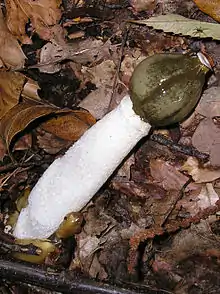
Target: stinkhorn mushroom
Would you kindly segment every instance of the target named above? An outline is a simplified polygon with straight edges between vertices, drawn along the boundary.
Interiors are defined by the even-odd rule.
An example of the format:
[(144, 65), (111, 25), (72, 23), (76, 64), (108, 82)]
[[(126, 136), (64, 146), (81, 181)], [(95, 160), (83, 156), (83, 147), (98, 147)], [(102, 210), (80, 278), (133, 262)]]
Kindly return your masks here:
[(181, 121), (191, 112), (199, 100), (205, 81), (205, 76), (209, 69), (200, 62), (201, 52), (199, 57), (179, 54), (157, 54), (142, 61), (135, 69), (130, 82), (130, 93), (124, 97), (119, 105), (93, 126), (68, 150), (64, 156), (55, 160), (44, 173), (30, 193), (28, 206), (21, 211), (13, 235), (18, 238), (47, 238), (55, 232), (68, 213), (80, 211), (90, 200), (111, 175), (118, 166), (139, 140), (148, 134), (152, 126), (164, 126)]

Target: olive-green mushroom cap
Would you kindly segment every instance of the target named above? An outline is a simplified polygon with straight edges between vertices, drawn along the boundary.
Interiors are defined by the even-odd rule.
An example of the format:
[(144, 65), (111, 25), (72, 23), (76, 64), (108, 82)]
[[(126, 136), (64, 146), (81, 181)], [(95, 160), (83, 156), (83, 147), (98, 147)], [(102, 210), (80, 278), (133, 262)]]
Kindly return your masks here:
[(205, 81), (205, 76), (209, 69), (201, 63), (197, 56), (191, 56), (180, 54), (168, 54), (157, 54), (147, 58), (140, 63), (135, 69), (130, 81), (130, 94), (134, 110), (140, 117), (154, 126), (163, 126), (173, 124), (181, 121), (192, 112), (200, 97)]

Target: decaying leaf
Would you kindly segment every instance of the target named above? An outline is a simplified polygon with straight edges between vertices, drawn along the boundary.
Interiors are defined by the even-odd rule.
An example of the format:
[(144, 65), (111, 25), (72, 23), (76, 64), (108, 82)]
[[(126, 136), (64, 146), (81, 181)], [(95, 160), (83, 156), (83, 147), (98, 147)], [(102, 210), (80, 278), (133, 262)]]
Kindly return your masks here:
[(194, 133), (192, 138), (192, 142), (193, 146), (199, 150), (201, 152), (207, 153), (210, 154), (210, 162), (212, 166), (219, 167), (220, 165), (220, 147), (219, 149), (220, 143), (220, 128), (216, 125), (214, 123), (212, 119), (208, 118), (202, 120)]
[[(60, 62), (69, 59), (75, 62), (85, 64), (89, 62), (94, 62), (94, 56), (97, 55), (100, 48), (103, 44), (101, 40), (96, 40), (88, 44), (84, 41), (80, 41), (79, 43), (73, 44), (59, 44), (55, 42), (51, 42), (44, 45), (41, 50), (40, 55), (40, 62), (37, 66), (41, 72), (54, 73), (60, 70), (61, 68)], [(82, 49), (80, 49), (80, 45)]]
[(69, 145), (67, 141), (64, 140), (54, 136), (53, 134), (46, 132), (42, 134), (38, 134), (37, 137), (38, 146), (46, 152), (53, 155), (56, 154)]
[(188, 181), (188, 177), (182, 174), (176, 167), (161, 159), (151, 159), (150, 162), (150, 168), (151, 174), (155, 181), (159, 184), (166, 190), (175, 190), (180, 191), (185, 183)]
[(196, 108), (195, 113), (200, 115), (204, 117), (197, 127), (192, 137), (192, 142), (193, 146), (199, 150), (200, 152), (204, 152), (210, 154), (210, 162), (212, 166), (216, 167), (220, 167), (220, 129), (217, 123), (215, 123), (215, 118), (220, 116), (220, 87), (211, 87), (204, 92), (197, 107)]
[[(187, 258), (190, 258), (191, 264), (194, 264), (193, 257), (200, 255), (204, 256), (208, 249), (219, 248), (219, 241), (218, 236), (215, 235), (210, 228), (210, 223), (206, 220), (201, 220), (200, 224), (193, 225), (186, 230), (181, 230), (176, 234), (174, 235), (171, 243), (171, 247), (163, 252), (162, 253), (163, 260), (173, 265), (178, 262)], [(203, 280), (205, 275), (207, 275), (207, 271), (204, 272), (204, 265), (202, 266)], [(200, 264), (202, 260), (200, 256), (199, 260)], [(191, 274), (194, 278), (196, 276)], [(179, 266), (178, 268), (178, 274), (179, 272)], [(188, 266), (186, 270), (189, 270)], [(162, 275), (165, 275), (164, 271)], [(210, 261), (212, 259), (209, 257)], [(158, 259), (158, 256), (155, 258)]]
[(0, 10), (0, 59), (5, 66), (9, 68), (16, 69), (22, 68), (24, 66), (25, 60), (26, 57), (21, 48), (16, 38), (11, 34), (6, 25), (4, 19), (1, 9)]
[(199, 192), (200, 193), (196, 193), (192, 194), (186, 196), (178, 202), (178, 206), (183, 208), (185, 212), (189, 213), (192, 217), (199, 213), (202, 210), (209, 208), (210, 206), (214, 206), (217, 201), (219, 200), (219, 196), (218, 195), (213, 187), (212, 183), (207, 183), (202, 185)]
[(103, 59), (107, 58), (109, 59), (110, 50), (114, 51), (117, 45), (112, 45), (109, 40), (105, 43), (100, 40), (89, 38), (85, 40), (78, 40), (71, 44), (64, 44), (60, 42), (55, 42), (55, 41), (45, 44), (42, 48), (40, 54), (40, 63), (36, 65), (32, 66), (32, 68), (39, 68), (40, 71), (45, 72), (52, 73), (60, 70), (60, 65), (59, 63), (65, 60), (71, 60), (76, 63), (87, 65), (90, 63), (94, 65), (100, 63)]
[(7, 112), (1, 121), (0, 128), (0, 135), (4, 138), (8, 151), (13, 138), (22, 131), (31, 123), (40, 118), (54, 114), (61, 116), (57, 118), (53, 118), (48, 122), (43, 124), (45, 129), (46, 129), (50, 132), (55, 133), (55, 135), (64, 139), (68, 139), (70, 141), (74, 141), (78, 139), (91, 125), (95, 123), (95, 120), (92, 115), (85, 111), (74, 111), (67, 109), (60, 109), (52, 105), (39, 104), (35, 102), (27, 102), (23, 102), (17, 105)]
[(146, 20), (135, 20), (129, 21), (136, 24), (144, 24), (148, 26), (152, 27), (157, 30), (162, 30), (166, 32), (199, 38), (212, 38), (216, 40), (220, 40), (220, 26), (219, 24), (204, 22), (196, 20), (186, 18), (180, 15), (174, 14), (168, 14), (166, 15), (162, 15), (150, 18)]
[(0, 119), (12, 108), (19, 102), (20, 95), (22, 91), (25, 81), (25, 76), (19, 73), (10, 71), (1, 71), (0, 74)]
[(57, 0), (25, 0), (21, 1), (11, 0), (6, 0), (5, 2), (7, 14), (6, 18), (7, 20), (7, 25), (12, 34), (16, 36), (22, 43), (26, 44), (31, 43), (30, 39), (26, 34), (25, 27), (29, 20), (31, 21), (32, 27), (41, 38), (45, 40), (50, 40), (52, 36), (51, 35), (50, 27), (56, 24), (60, 20), (61, 14), (59, 7), (61, 1)]
[(197, 183), (206, 183), (211, 182), (219, 178), (220, 178), (220, 169), (213, 170), (206, 168), (200, 168), (199, 165), (197, 158), (189, 157), (182, 167), (182, 170), (187, 172), (188, 174), (192, 176), (193, 180)]
[(41, 72), (52, 73), (50, 74), (58, 72), (61, 68), (62, 67), (60, 63), (59, 62), (68, 58), (69, 51), (69, 47), (64, 45), (65, 46), (62, 46), (54, 42), (49, 42), (43, 46), (40, 52), (40, 64), (42, 64), (41, 68), (40, 66), (40, 70)]
[(196, 108), (196, 112), (205, 117), (210, 118), (220, 116), (220, 87), (212, 87), (206, 90), (205, 90), (203, 94), (197, 107)]
[(95, 236), (87, 236), (83, 238), (80, 236), (78, 243), (78, 249), (77, 256), (79, 259), (84, 271), (88, 273), (89, 273), (90, 276), (94, 278), (98, 276), (98, 277), (102, 277), (107, 278), (107, 274), (104, 269), (102, 265), (100, 263), (97, 257), (96, 252), (100, 247), (101, 249), (100, 239)]
[(107, 112), (110, 101), (112, 94), (112, 89), (114, 82), (116, 67), (113, 61), (109, 60), (106, 60), (101, 63), (91, 68), (85, 67), (87, 66), (82, 67), (82, 72), (83, 76), (89, 78), (92, 83), (96, 85), (97, 89), (91, 92), (85, 99), (80, 102), (79, 106), (84, 108), (88, 110), (93, 115), (98, 119), (102, 118)]
[(208, 0), (194, 0), (194, 1), (199, 8), (200, 10), (209, 15), (214, 19), (219, 22), (220, 22), (220, 1), (218, 0), (206, 1)]

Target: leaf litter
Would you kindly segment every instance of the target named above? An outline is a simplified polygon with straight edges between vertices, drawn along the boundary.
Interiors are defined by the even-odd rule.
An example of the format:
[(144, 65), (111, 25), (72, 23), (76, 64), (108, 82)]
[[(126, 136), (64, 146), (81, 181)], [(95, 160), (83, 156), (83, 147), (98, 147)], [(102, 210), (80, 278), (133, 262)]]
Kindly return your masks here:
[[(181, 52), (195, 48), (198, 44), (194, 37), (200, 40), (200, 50), (206, 49), (215, 61), (220, 57), (219, 45), (213, 41), (201, 40), (205, 38), (218, 38), (218, 23), (214, 23), (201, 12), (196, 20), (185, 6), (184, 17), (179, 14), (178, 1), (147, 1), (130, 1), (131, 7), (126, 7), (116, 1), (110, 1), (106, 4), (87, 5), (85, 1), (63, 1), (63, 9), (68, 9), (68, 16), (73, 15), (63, 24), (58, 21), (66, 14), (60, 8), (61, 1), (28, 1), (19, 2), (15, 1), (6, 1), (5, 21), (0, 22), (3, 34), (0, 38), (5, 52), (0, 50), (2, 65), (0, 73), (1, 99), (0, 133), (3, 140), (1, 144), (1, 196), (0, 200), (3, 227), (9, 212), (14, 211), (15, 201), (26, 187), (34, 184), (50, 163), (75, 141), (93, 124), (107, 113), (109, 104), (113, 97), (116, 105), (127, 90), (134, 66), (146, 56), (162, 52)], [(99, 192), (83, 211), (84, 223), (81, 233), (61, 241), (52, 240), (59, 250), (59, 259), (48, 258), (46, 262), (58, 269), (63, 268), (78, 272), (101, 281), (112, 282), (138, 288), (139, 292), (148, 290), (153, 291), (180, 293), (187, 293), (200, 282), (200, 293), (206, 293), (207, 287), (215, 292), (215, 281), (219, 268), (219, 232), (215, 229), (218, 219), (216, 214), (219, 210), (219, 93), (218, 78), (219, 68), (216, 66), (216, 80), (214, 85), (209, 84), (192, 116), (178, 128), (163, 132), (175, 145), (179, 141), (208, 155), (208, 162), (183, 153), (180, 146), (177, 152), (148, 138), (138, 146), (106, 185)], [(35, 35), (44, 40), (43, 45), (34, 50), (37, 63), (32, 66), (24, 67), (25, 57), (20, 45), (35, 43)], [(137, 27), (137, 23), (143, 23), (177, 35), (173, 36), (141, 26)], [(126, 26), (129, 20), (138, 18), (130, 27), (126, 37), (121, 22)], [(174, 20), (165, 23), (157, 19), (171, 17), (170, 13), (175, 14)], [(84, 33), (78, 35), (83, 39), (67, 38), (79, 30)], [(7, 59), (7, 49), (16, 51), (11, 60)], [(209, 6), (205, 12), (217, 19)], [(189, 277), (187, 265), (195, 275)], [(211, 275), (203, 277), (201, 268)], [(8, 69), (23, 69), (22, 74)], [(108, 15), (108, 20), (96, 17), (101, 15)], [(160, 10), (166, 11), (167, 15), (161, 16)], [(198, 8), (194, 4), (193, 11), (198, 13)], [(26, 50), (33, 50), (30, 45), (26, 45)], [(89, 21), (83, 21), (83, 17), (89, 17)], [(89, 15), (91, 8), (96, 12)], [(43, 283), (39, 282), (38, 286), (45, 287)], [(20, 286), (13, 286), (19, 292)], [(74, 13), (79, 13), (77, 20)], [(179, 35), (192, 36), (184, 38)], [(58, 80), (68, 82), (62, 84)], [(153, 19), (147, 17), (154, 15)]]
[(60, 1), (52, 0), (37, 0), (39, 1), (28, 0), (23, 1), (9, 0), (5, 1), (6, 9), (6, 22), (7, 26), (13, 35), (17, 37), (21, 42), (26, 44), (31, 43), (31, 40), (26, 33), (25, 27), (29, 20), (31, 21), (33, 31), (37, 31), (36, 32), (42, 39), (49, 40), (51, 39), (51, 35), (50, 26), (57, 24), (61, 17), (61, 10), (59, 9)]

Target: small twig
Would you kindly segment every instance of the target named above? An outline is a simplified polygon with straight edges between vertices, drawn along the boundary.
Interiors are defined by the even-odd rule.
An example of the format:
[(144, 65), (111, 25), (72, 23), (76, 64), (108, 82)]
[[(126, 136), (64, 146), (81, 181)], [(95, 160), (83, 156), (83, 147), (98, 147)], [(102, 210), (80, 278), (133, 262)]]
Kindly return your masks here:
[(119, 73), (121, 68), (122, 59), (123, 61), (124, 50), (128, 36), (129, 31), (130, 27), (130, 25), (125, 27), (125, 31), (123, 39), (121, 44), (119, 60), (118, 61), (117, 70), (115, 74), (114, 81), (112, 89), (112, 93), (108, 108), (108, 112), (112, 110), (114, 108), (115, 98), (115, 94), (119, 77)]
[(164, 145), (171, 149), (173, 151), (179, 152), (184, 154), (187, 155), (195, 157), (203, 161), (208, 161), (209, 159), (209, 155), (205, 153), (200, 152), (196, 149), (194, 147), (188, 146), (187, 146), (173, 142), (173, 141), (160, 134), (152, 134), (150, 137), (151, 140), (156, 142), (162, 145)]
[(178, 192), (178, 196), (175, 200), (173, 204), (172, 202), (172, 207), (171, 205), (165, 217), (161, 226), (164, 226), (166, 223), (169, 217), (175, 208), (177, 203), (183, 198), (186, 187), (192, 182), (192, 178), (189, 178), (187, 181), (182, 187), (179, 193)]
[(26, 283), (45, 288), (50, 290), (57, 291), (64, 293), (81, 294), (79, 293), (102, 294), (134, 294), (141, 293), (140, 291), (136, 292), (137, 291), (128, 290), (124, 288), (120, 288), (116, 286), (109, 285), (82, 277), (78, 277), (75, 273), (70, 271), (62, 272), (58, 273), (49, 268), (46, 268), (30, 265), (25, 264), (27, 263), (11, 261), (0, 258), (0, 273), (1, 279), (5, 279), (14, 283), (19, 282)]
[(52, 160), (45, 160), (42, 162), (43, 161), (35, 162), (26, 162), (26, 161), (22, 163), (10, 163), (6, 165), (0, 167), (0, 174), (6, 173), (14, 170), (18, 168), (31, 168), (37, 166), (42, 166), (43, 162), (45, 165), (45, 163), (49, 163), (50, 164)]
[(6, 184), (9, 180), (9, 179), (17, 174), (27, 170), (29, 169), (29, 167), (25, 167), (23, 168), (19, 167), (15, 169), (11, 174), (7, 175), (4, 177), (3, 178), (0, 184), (0, 190), (2, 189), (5, 184), (6, 186)]

